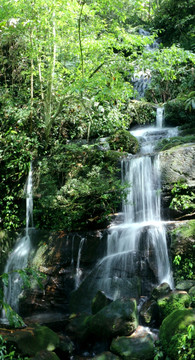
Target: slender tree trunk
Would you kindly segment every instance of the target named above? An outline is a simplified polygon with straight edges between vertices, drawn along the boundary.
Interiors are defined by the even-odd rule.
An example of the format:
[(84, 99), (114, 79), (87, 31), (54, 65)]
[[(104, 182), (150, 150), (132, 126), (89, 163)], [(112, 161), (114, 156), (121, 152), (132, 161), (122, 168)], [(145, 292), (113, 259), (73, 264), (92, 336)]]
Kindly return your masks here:
[(31, 27), (30, 34), (31, 50), (31, 82), (30, 80), (31, 84), (30, 95), (31, 99), (30, 104), (30, 133), (32, 133), (32, 125), (33, 111), (33, 107), (34, 103), (33, 105), (34, 93), (34, 76), (33, 72), (34, 68), (33, 55), (33, 30)]
[(81, 24), (82, 14), (83, 10), (84, 2), (82, 2), (81, 5), (78, 21), (78, 30), (79, 40), (80, 56), (81, 62), (82, 76), (84, 76), (84, 66), (83, 51), (82, 47), (81, 32)]
[(56, 37), (55, 18), (55, 11), (54, 9), (52, 16), (53, 20), (52, 21), (52, 35), (51, 60), (50, 67), (49, 78), (47, 86), (47, 92), (45, 100), (45, 116), (46, 134), (46, 139), (48, 140), (51, 129), (52, 123), (52, 99), (52, 95), (54, 80), (55, 69), (56, 55)]

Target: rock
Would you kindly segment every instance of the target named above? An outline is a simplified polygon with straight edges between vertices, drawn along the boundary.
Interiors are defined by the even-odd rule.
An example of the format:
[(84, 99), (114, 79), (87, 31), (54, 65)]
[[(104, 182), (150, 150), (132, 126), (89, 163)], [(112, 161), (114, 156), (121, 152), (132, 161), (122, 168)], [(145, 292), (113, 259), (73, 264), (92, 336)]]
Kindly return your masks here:
[(80, 314), (74, 315), (74, 314), (70, 316), (70, 319), (69, 324), (67, 327), (67, 332), (74, 338), (80, 343), (84, 342), (89, 336), (90, 331), (89, 328), (89, 322), (92, 316), (93, 315), (85, 314), (87, 313), (82, 313)]
[(194, 286), (189, 290), (189, 294), (191, 298), (191, 307), (195, 308), (195, 286)]
[(134, 333), (129, 337), (119, 337), (115, 339), (113, 339), (111, 345), (110, 350), (121, 357), (126, 360), (152, 360), (154, 357), (154, 339), (151, 333), (150, 333), (144, 328), (140, 326), (139, 326), (136, 332)]
[[(164, 319), (160, 328), (159, 337), (163, 348), (166, 354), (172, 358), (170, 359), (178, 359), (178, 351), (180, 348), (183, 352), (186, 350), (181, 348), (180, 341), (182, 336), (188, 334), (188, 325), (195, 325), (195, 309), (185, 309), (183, 310), (176, 310), (174, 311)], [(193, 339), (195, 339), (195, 331), (192, 332), (192, 338), (188, 344), (191, 348), (192, 354), (195, 353), (195, 349), (193, 343)], [(192, 357), (188, 357), (188, 359), (192, 359)]]
[[(162, 203), (162, 214), (165, 219), (172, 219), (177, 218), (189, 212), (187, 211), (189, 210), (180, 212), (181, 211), (171, 210), (169, 207), (173, 196), (171, 192), (174, 183), (176, 183), (179, 181), (184, 181), (188, 186), (190, 190), (194, 191), (195, 187), (195, 165), (194, 167), (195, 159), (195, 144), (185, 144), (180, 146), (174, 147), (168, 150), (160, 152), (161, 174)], [(188, 194), (188, 190), (186, 190), (186, 195)]]
[(52, 331), (52, 330), (45, 326), (41, 326), (37, 325), (36, 326), (25, 328), (27, 329), (18, 330), (11, 332), (6, 338), (7, 342), (16, 345), (16, 346), (23, 355), (32, 356), (36, 355), (38, 351), (43, 351), (47, 350), (47, 351), (51, 352), (57, 348), (60, 342), (58, 335)]
[(187, 291), (195, 285), (195, 281), (191, 280), (184, 280), (180, 281), (178, 284), (177, 282), (176, 289), (177, 290), (182, 290)]
[(44, 350), (39, 352), (35, 355), (37, 356), (32, 357), (31, 360), (60, 360), (60, 359), (54, 352), (46, 351), (48, 350)]
[(154, 327), (159, 325), (159, 319), (160, 315), (159, 312), (159, 308), (156, 301), (151, 299), (147, 301), (146, 301), (141, 308), (140, 315), (142, 319), (145, 323), (146, 324)]
[(107, 297), (106, 296), (102, 291), (98, 291), (96, 295), (92, 300), (92, 306), (91, 304), (92, 314), (96, 314), (99, 311), (104, 307), (107, 305), (108, 305), (113, 301)]
[(73, 342), (68, 336), (61, 334), (59, 335), (60, 341), (58, 348), (55, 351), (57, 355), (58, 355), (60, 359), (69, 358), (71, 357), (75, 349), (75, 346)]
[(174, 291), (167, 295), (158, 299), (157, 302), (158, 305), (160, 310), (161, 319), (163, 319), (167, 316), (172, 312), (177, 309), (184, 309), (188, 307), (189, 307), (191, 301), (190, 296), (186, 293), (188, 292), (180, 291)]
[(163, 283), (161, 284), (155, 288), (153, 289), (152, 294), (152, 298), (156, 300), (160, 297), (164, 296), (165, 295), (166, 295), (171, 292), (171, 288), (170, 288), (169, 284), (165, 283)]
[(104, 352), (94, 357), (93, 356), (93, 360), (119, 360), (120, 358), (116, 355), (108, 351), (107, 351), (105, 352)]
[(91, 317), (89, 321), (90, 325), (90, 333), (94, 335), (95, 337), (100, 339), (102, 338), (106, 338), (110, 339), (116, 336), (129, 335), (137, 328), (138, 324), (138, 317), (136, 301), (132, 300), (119, 299), (114, 301), (110, 304), (106, 306), (96, 314)]

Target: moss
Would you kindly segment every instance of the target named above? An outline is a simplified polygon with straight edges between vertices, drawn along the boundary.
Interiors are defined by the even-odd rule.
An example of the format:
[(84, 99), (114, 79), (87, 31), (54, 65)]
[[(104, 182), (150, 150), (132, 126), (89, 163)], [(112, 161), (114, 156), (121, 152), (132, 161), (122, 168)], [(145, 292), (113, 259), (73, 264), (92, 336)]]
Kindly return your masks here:
[[(180, 340), (182, 336), (187, 336), (188, 332), (188, 326), (195, 325), (195, 311), (191, 309), (187, 309), (183, 310), (175, 310), (168, 316), (164, 319), (160, 328), (159, 337), (163, 348), (167, 355), (171, 357), (171, 359), (178, 359), (178, 354), (181, 349), (181, 345)], [(194, 349), (191, 343), (195, 337), (195, 333), (193, 330), (192, 339), (189, 339), (191, 349), (193, 354)], [(182, 357), (188, 359), (193, 359), (190, 357)]]
[(138, 150), (139, 149), (139, 145), (138, 141), (129, 131), (125, 130), (119, 130), (114, 134), (109, 137), (109, 140), (110, 148), (116, 150), (120, 150), (125, 151), (129, 153), (135, 154)]
[(184, 144), (195, 143), (195, 135), (188, 135), (186, 136), (178, 136), (167, 139), (164, 139), (158, 142), (155, 148), (156, 151), (163, 151), (168, 150), (172, 148), (175, 150), (176, 147)]
[(159, 298), (157, 301), (158, 306), (159, 306), (161, 318), (163, 319), (170, 314), (175, 310), (180, 309), (180, 310), (184, 309), (190, 305), (190, 297), (187, 293), (183, 292), (175, 292), (170, 295), (162, 298)]
[(59, 345), (59, 338), (57, 334), (47, 327), (45, 326), (36, 325), (29, 330), (29, 329), (22, 331), (18, 331), (14, 333), (8, 337), (8, 342), (14, 343), (20, 351), (22, 354), (32, 356), (36, 354), (38, 352), (43, 350), (52, 351)]

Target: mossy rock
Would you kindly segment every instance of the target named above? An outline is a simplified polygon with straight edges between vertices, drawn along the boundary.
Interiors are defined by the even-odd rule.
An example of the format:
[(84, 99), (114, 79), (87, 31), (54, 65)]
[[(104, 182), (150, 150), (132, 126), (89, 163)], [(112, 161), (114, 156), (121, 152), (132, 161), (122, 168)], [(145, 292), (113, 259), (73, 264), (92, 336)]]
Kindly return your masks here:
[(122, 359), (129, 360), (152, 360), (154, 357), (154, 343), (153, 339), (151, 335), (147, 334), (146, 336), (141, 338), (125, 337), (119, 337), (113, 340), (110, 347), (111, 351), (115, 353), (121, 357)]
[(181, 291), (175, 291), (165, 296), (158, 299), (157, 302), (158, 306), (159, 306), (161, 318), (163, 319), (175, 310), (180, 309), (184, 309), (190, 306), (191, 299), (187, 292)]
[(106, 296), (102, 291), (98, 291), (94, 298), (92, 300), (91, 308), (93, 316), (95, 314), (103, 308), (108, 305), (112, 302), (112, 300), (106, 297)]
[(116, 355), (111, 352), (107, 351), (105, 352), (104, 352), (94, 357), (93, 360), (119, 360), (120, 358)]
[(44, 350), (39, 352), (32, 358), (30, 359), (32, 360), (60, 360), (60, 359), (54, 352), (46, 351), (48, 350)]
[(90, 320), (92, 316), (86, 313), (82, 313), (77, 315), (73, 314), (70, 317), (69, 326), (68, 324), (67, 330), (71, 337), (75, 338), (79, 343), (85, 342), (85, 341), (89, 336), (90, 332), (89, 328)]
[(159, 298), (168, 294), (171, 292), (171, 289), (168, 283), (164, 283), (160, 284), (160, 285), (153, 289), (152, 294), (152, 298), (156, 300)]
[(50, 351), (54, 351), (58, 346), (60, 342), (58, 335), (53, 331), (47, 327), (45, 326), (41, 326), (37, 325), (33, 327), (26, 329), (19, 331), (19, 330), (8, 336), (7, 341), (9, 343), (11, 343), (15, 345), (23, 355), (33, 356), (37, 354), (39, 351), (43, 351), (46, 350), (50, 352)]
[[(185, 356), (188, 349), (191, 354), (195, 354), (195, 345), (192, 343), (195, 339), (195, 309), (185, 309), (183, 310), (176, 310), (174, 311), (164, 319), (160, 328), (159, 336), (163, 349), (168, 356), (172, 359), (182, 359), (182, 357), (179, 357), (178, 354), (179, 351), (183, 351)], [(188, 332), (189, 326), (194, 326), (194, 329), (192, 331), (191, 338), (188, 337)], [(186, 351), (183, 347), (181, 342), (184, 335), (186, 341), (186, 345), (185, 343)], [(184, 358), (190, 360), (194, 358), (189, 354), (189, 357)]]
[(113, 338), (116, 336), (129, 335), (137, 328), (138, 324), (138, 320), (137, 305), (135, 300), (127, 299), (119, 299), (114, 301), (110, 304), (106, 306), (96, 314), (89, 319), (89, 323), (90, 333), (97, 338), (101, 339), (109, 338), (107, 339)]
[(136, 154), (139, 148), (139, 144), (138, 141), (129, 131), (125, 130), (118, 130), (118, 131), (109, 137), (109, 140), (110, 148), (114, 150), (121, 150), (129, 153)]

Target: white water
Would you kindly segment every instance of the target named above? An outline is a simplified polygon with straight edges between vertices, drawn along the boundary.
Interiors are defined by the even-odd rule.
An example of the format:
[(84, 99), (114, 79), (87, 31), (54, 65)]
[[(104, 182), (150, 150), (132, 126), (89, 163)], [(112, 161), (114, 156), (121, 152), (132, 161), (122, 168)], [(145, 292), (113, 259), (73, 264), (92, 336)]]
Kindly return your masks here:
[(161, 128), (163, 127), (164, 115), (164, 107), (159, 107), (157, 108), (156, 117), (156, 124), (157, 128)]
[[(8, 286), (4, 286), (4, 301), (12, 307), (12, 309), (18, 312), (18, 305), (20, 293), (21, 293), (22, 281), (18, 273), (13, 271), (19, 269), (23, 269), (27, 266), (28, 260), (28, 256), (30, 252), (31, 247), (31, 243), (29, 233), (29, 229), (30, 225), (33, 226), (33, 205), (32, 182), (32, 165), (31, 163), (28, 176), (26, 188), (26, 223), (25, 236), (19, 239), (16, 244), (13, 251), (8, 258), (7, 263), (4, 269), (4, 273), (8, 273), (9, 275)], [(5, 312), (3, 312), (1, 317), (5, 318), (6, 316)]]
[[(148, 69), (141, 70), (135, 69), (135, 72), (131, 79), (132, 82), (134, 86), (134, 90), (137, 92), (136, 99), (140, 99), (140, 98), (144, 97), (145, 90), (146, 90), (151, 80), (151, 71)], [(155, 39), (152, 44), (149, 44), (145, 46), (145, 51), (147, 52), (151, 52), (158, 48), (159, 46), (158, 42)], [(149, 32), (144, 30), (145, 29), (139, 29), (139, 34), (146, 37), (150, 37), (151, 36)]]
[(80, 266), (81, 254), (82, 250), (85, 240), (85, 238), (82, 238), (80, 242), (79, 247), (77, 259), (76, 271), (75, 280), (75, 288), (77, 289), (79, 287), (82, 273), (82, 269), (81, 271)]
[(111, 227), (107, 242), (107, 254), (99, 263), (99, 270), (101, 266), (103, 276), (99, 281), (99, 287), (109, 296), (115, 299), (123, 295), (123, 290), (120, 285), (124, 286), (124, 280), (127, 279), (127, 284), (131, 278), (135, 277), (140, 268), (146, 266), (154, 271), (156, 278), (156, 285), (166, 282), (173, 288), (173, 280), (169, 262), (165, 228), (161, 219), (160, 210), (161, 206), (160, 195), (160, 164), (158, 154), (153, 153), (155, 144), (159, 138), (171, 136), (174, 130), (169, 128), (161, 129), (162, 122), (158, 119), (163, 116), (163, 111), (157, 112), (157, 126), (148, 128), (135, 130), (132, 134), (138, 138), (141, 144), (140, 155), (122, 160), (122, 180), (129, 184), (127, 199), (123, 205), (124, 220), (122, 224)]

